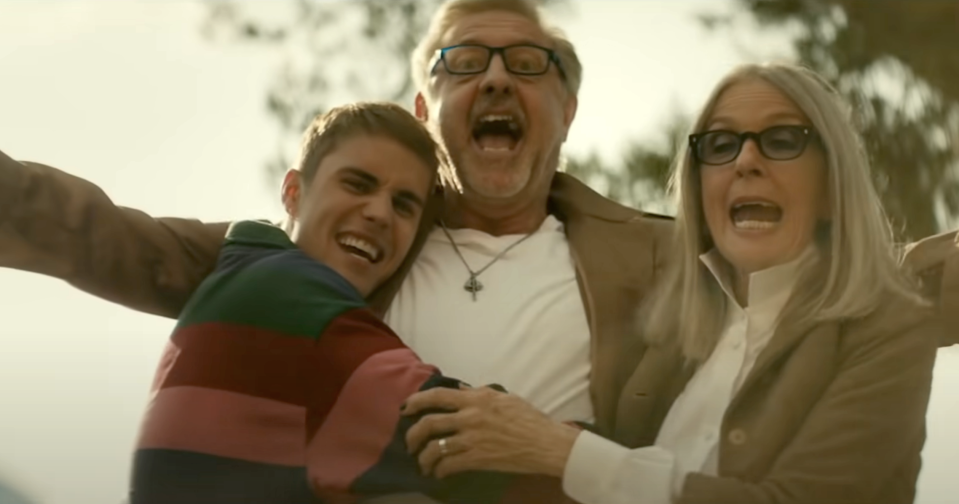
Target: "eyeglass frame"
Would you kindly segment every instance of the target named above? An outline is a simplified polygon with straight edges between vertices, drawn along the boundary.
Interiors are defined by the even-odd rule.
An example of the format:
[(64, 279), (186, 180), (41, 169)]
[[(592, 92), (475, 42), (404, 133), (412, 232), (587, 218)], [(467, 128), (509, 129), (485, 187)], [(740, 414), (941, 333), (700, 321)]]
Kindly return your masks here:
[[(564, 81), (568, 78), (563, 67), (562, 61), (558, 54), (552, 49), (534, 44), (526, 43), (495, 47), (479, 44), (458, 44), (441, 48), (436, 51), (439, 55), (431, 68), (431, 75), (435, 75), (437, 67), (442, 62), (445, 71), (451, 75), (477, 75), (487, 72), (495, 56), (499, 54), (507, 71), (515, 75), (528, 76), (534, 76), (545, 75), (549, 71), (551, 64), (555, 65), (561, 77)], [(517, 47), (529, 47), (538, 49), (544, 51), (548, 57), (546, 67), (542, 72), (532, 73), (528, 73), (516, 72), (510, 69), (505, 56), (505, 51)], [(485, 66), (480, 70), (468, 72), (454, 72), (449, 69), (445, 56), (447, 51), (462, 47), (475, 47), (487, 49), (489, 56)]]
[[(736, 160), (740, 154), (748, 139), (752, 139), (762, 156), (768, 159), (776, 161), (785, 161), (798, 158), (805, 152), (811, 141), (818, 141), (822, 146), (820, 134), (811, 127), (803, 125), (775, 125), (758, 132), (747, 131), (739, 133), (729, 130), (711, 130), (689, 135), (689, 147), (695, 160), (701, 164), (711, 166), (722, 165)], [(796, 156), (785, 158), (775, 158), (768, 155), (762, 145), (761, 136), (772, 130), (785, 129), (799, 130), (803, 135), (803, 143)], [(707, 134), (728, 133), (738, 138), (739, 142), (736, 152), (729, 160), (719, 163), (710, 163), (703, 160), (697, 148), (701, 139)]]

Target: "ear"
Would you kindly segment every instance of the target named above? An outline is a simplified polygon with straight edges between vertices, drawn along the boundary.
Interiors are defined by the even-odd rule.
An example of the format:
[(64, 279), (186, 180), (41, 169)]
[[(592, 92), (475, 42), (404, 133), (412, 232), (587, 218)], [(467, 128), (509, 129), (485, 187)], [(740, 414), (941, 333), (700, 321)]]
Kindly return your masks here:
[(281, 190), (281, 199), (284, 209), (291, 220), (296, 220), (298, 217), (298, 212), (300, 205), (300, 200), (302, 189), (301, 173), (295, 169), (290, 169), (286, 174), (284, 178)]
[(415, 100), (415, 116), (422, 121), (426, 122), (429, 118), (428, 110), (425, 98), (422, 93), (417, 93)]
[(564, 141), (566, 140), (572, 123), (575, 118), (578, 106), (578, 98), (575, 96), (570, 96), (567, 100), (564, 106), (564, 124), (565, 128), (564, 137)]

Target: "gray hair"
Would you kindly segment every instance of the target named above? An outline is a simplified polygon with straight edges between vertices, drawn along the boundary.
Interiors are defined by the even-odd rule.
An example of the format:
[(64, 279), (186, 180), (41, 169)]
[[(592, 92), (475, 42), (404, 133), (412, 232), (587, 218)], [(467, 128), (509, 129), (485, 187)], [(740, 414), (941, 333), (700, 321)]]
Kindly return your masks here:
[[(822, 259), (801, 269), (799, 283), (779, 318), (802, 323), (859, 318), (875, 310), (884, 296), (901, 295), (919, 301), (915, 288), (900, 268), (902, 250), (893, 243), (893, 233), (871, 179), (867, 155), (854, 125), (851, 108), (833, 87), (815, 72), (799, 66), (778, 63), (758, 65), (751, 64), (736, 68), (716, 86), (693, 126), (692, 132), (703, 131), (722, 93), (733, 84), (759, 78), (771, 84), (792, 100), (811, 122), (822, 139), (827, 167), (828, 199), (831, 211), (831, 221), (820, 226), (815, 239)], [(712, 353), (722, 330), (728, 301), (698, 256), (713, 246), (705, 221), (699, 175), (688, 145), (676, 160), (669, 186), (677, 201), (676, 234), (671, 255), (676, 258), (644, 312), (647, 338), (652, 344), (675, 340), (688, 360), (702, 362)]]
[(427, 34), (413, 51), (411, 58), (412, 77), (417, 90), (429, 97), (428, 86), (431, 68), (436, 51), (441, 48), (444, 38), (451, 28), (467, 16), (493, 11), (505, 11), (525, 17), (541, 28), (549, 39), (560, 60), (566, 76), (565, 86), (570, 96), (577, 96), (582, 80), (582, 65), (572, 44), (560, 29), (545, 24), (536, 3), (530, 0), (452, 0), (443, 4), (433, 17)]

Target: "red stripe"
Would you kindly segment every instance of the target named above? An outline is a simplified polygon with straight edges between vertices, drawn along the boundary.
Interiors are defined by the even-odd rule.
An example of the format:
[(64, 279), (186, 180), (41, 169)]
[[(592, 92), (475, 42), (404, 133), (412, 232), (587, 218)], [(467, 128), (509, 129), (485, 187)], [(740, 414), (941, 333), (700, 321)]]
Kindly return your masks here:
[(302, 467), (305, 463), (305, 408), (284, 403), (230, 392), (185, 386), (161, 389), (148, 406), (138, 441), (137, 449), (175, 449), (263, 463)]
[(361, 475), (377, 463), (396, 431), (400, 415), (399, 407), (409, 396), (418, 391), (424, 382), (437, 371), (434, 367), (424, 364), (407, 347), (378, 353), (362, 364), (344, 386), (334, 407), (310, 441), (308, 448), (308, 472), (313, 489), (322, 492), (346, 489)]
[[(310, 377), (310, 392), (307, 424), (308, 432), (312, 433), (322, 424), (337, 400), (341, 390), (357, 369), (372, 356), (385, 351), (406, 348), (397, 336), (378, 318), (369, 310), (364, 308), (346, 312), (332, 321), (319, 339), (307, 367)], [(366, 400), (374, 401), (372, 397)]]
[(171, 339), (166, 345), (161, 356), (151, 387), (151, 393), (157, 392), (166, 380), (178, 357), (180, 349)]
[(220, 323), (206, 323), (186, 327), (177, 331), (172, 339), (179, 352), (160, 372), (165, 374), (159, 387), (196, 386), (227, 391), (304, 406), (306, 402), (306, 391), (303, 372), (304, 366), (309, 365), (309, 354), (316, 349), (312, 339), (293, 337), (264, 329), (241, 325)]

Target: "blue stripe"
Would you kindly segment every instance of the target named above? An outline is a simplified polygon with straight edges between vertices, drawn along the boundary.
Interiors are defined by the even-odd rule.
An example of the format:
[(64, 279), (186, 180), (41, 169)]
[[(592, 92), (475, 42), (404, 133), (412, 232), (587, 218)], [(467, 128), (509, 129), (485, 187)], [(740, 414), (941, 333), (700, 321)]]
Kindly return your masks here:
[[(425, 415), (442, 411), (427, 411), (413, 417), (403, 416), (398, 424), (390, 443), (376, 464), (356, 479), (350, 489), (351, 493), (364, 496), (414, 492), (422, 493), (447, 504), (494, 504), (500, 501), (513, 477), (505, 473), (483, 472), (471, 472), (459, 474), (440, 480), (422, 475), (419, 468), (417, 457), (408, 455), (405, 440), (406, 431)], [(458, 389), (462, 381), (440, 375), (435, 373), (420, 386), (420, 391), (438, 387)]]
[(140, 449), (135, 453), (129, 504), (315, 504), (322, 503), (312, 493), (308, 485), (306, 467), (292, 467), (252, 462), (192, 452), (161, 449)]

